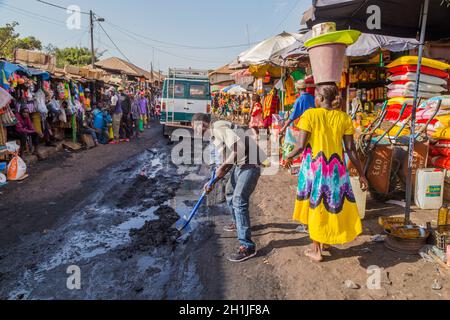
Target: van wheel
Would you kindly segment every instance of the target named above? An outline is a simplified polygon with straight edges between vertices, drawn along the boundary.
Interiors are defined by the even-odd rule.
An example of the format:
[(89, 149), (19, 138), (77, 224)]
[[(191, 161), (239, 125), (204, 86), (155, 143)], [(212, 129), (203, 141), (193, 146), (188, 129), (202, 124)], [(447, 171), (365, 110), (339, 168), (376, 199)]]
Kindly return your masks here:
[(162, 128), (163, 132), (163, 136), (166, 138), (170, 138), (170, 137), (166, 132), (166, 125), (163, 125)]

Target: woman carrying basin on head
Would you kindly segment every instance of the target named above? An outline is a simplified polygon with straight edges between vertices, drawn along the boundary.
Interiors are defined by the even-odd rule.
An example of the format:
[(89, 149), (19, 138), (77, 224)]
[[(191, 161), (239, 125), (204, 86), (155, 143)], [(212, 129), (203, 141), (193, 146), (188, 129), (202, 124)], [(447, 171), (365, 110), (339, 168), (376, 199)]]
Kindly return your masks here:
[(350, 159), (359, 172), (362, 190), (367, 190), (368, 184), (361, 164), (357, 157), (353, 137), (354, 129), (351, 117), (341, 110), (342, 99), (339, 95), (339, 91), (335, 83), (328, 83), (317, 86), (316, 103), (317, 108), (306, 111), (300, 124), (301, 133), (298, 145), (289, 156), (290, 160), (303, 153), (299, 181), (297, 197), (294, 214), (294, 220), (303, 224), (308, 225), (313, 247), (304, 253), (314, 261), (323, 261), (322, 251), (325, 245), (335, 245), (349, 243), (362, 233), (362, 226), (346, 165), (344, 161), (344, 145)]

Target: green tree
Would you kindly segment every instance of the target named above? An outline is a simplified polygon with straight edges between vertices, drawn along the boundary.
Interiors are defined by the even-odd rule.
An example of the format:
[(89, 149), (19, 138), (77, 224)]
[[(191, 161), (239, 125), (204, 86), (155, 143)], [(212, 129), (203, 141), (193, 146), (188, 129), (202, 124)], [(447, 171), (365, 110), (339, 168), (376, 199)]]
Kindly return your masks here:
[(30, 36), (28, 37), (16, 40), (16, 43), (15, 48), (25, 49), (28, 50), (42, 50), (42, 45), (41, 41), (32, 36)]
[(20, 34), (15, 31), (16, 27), (20, 24), (15, 21), (11, 23), (7, 23), (4, 27), (0, 27), (0, 56), (2, 57), (12, 59), (13, 55), (15, 49), (20, 48), (30, 50), (42, 50), (42, 45), (41, 41), (31, 36), (24, 38), (20, 38)]
[[(60, 49), (50, 44), (46, 48), (46, 52), (55, 55), (57, 60), (57, 66), (61, 68), (67, 65), (81, 66), (90, 65), (92, 62), (91, 52), (90, 49), (83, 47), (74, 47), (64, 48)], [(95, 51), (95, 62), (102, 56), (104, 52)]]

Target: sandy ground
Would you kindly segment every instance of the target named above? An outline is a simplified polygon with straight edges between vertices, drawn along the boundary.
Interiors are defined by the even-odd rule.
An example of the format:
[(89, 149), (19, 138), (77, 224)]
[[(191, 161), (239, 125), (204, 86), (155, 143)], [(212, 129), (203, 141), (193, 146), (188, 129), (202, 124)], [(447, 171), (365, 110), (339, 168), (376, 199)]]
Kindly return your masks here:
[[(367, 215), (364, 221), (364, 234), (353, 243), (340, 247), (334, 247), (323, 264), (313, 263), (302, 254), (310, 244), (309, 238), (296, 232), (297, 225), (292, 222), (296, 185), (296, 179), (284, 171), (273, 177), (262, 177), (252, 200), (251, 212), (254, 236), (259, 248), (259, 254), (257, 258), (239, 265), (233, 265), (223, 262), (220, 269), (226, 274), (223, 283), (223, 297), (229, 299), (292, 299), (296, 300), (327, 299), (395, 300), (434, 299), (450, 299), (450, 272), (434, 263), (426, 262), (419, 256), (409, 256), (393, 252), (385, 248), (383, 244), (371, 243), (371, 236), (382, 233), (382, 228), (377, 225), (378, 217), (401, 215), (404, 208), (369, 201)], [(369, 290), (366, 285), (369, 275), (367, 270), (371, 265), (382, 268), (382, 284), (380, 290)], [(218, 239), (222, 250), (228, 252), (236, 246), (236, 241), (219, 230), (222, 225), (219, 222), (217, 227)], [(435, 212), (424, 211), (416, 211), (413, 216), (414, 222), (423, 223), (437, 219)], [(344, 283), (348, 280), (354, 281), (361, 289), (347, 289)], [(438, 291), (432, 290), (432, 285), (437, 279), (443, 288)]]
[[(30, 178), (19, 184), (12, 184), (1, 190), (0, 219), (0, 299), (248, 299), (252, 300), (269, 299), (450, 299), (450, 273), (434, 263), (425, 262), (420, 256), (409, 256), (391, 252), (381, 244), (370, 243), (371, 236), (383, 232), (376, 222), (381, 215), (401, 215), (403, 208), (373, 202), (369, 203), (364, 235), (350, 245), (334, 248), (323, 264), (311, 263), (302, 253), (310, 243), (308, 237), (295, 231), (297, 226), (291, 219), (295, 196), (296, 179), (283, 171), (276, 176), (262, 177), (252, 198), (251, 211), (254, 238), (258, 245), (258, 257), (241, 264), (231, 264), (225, 257), (239, 247), (235, 234), (222, 232), (223, 227), (230, 219), (226, 206), (222, 205), (209, 208), (203, 206), (189, 233), (180, 236), (171, 227), (179, 215), (187, 214), (194, 205), (209, 174), (208, 168), (199, 166), (173, 166), (170, 162), (171, 148), (161, 136), (161, 128), (156, 126), (139, 141), (117, 146), (106, 146), (80, 153), (63, 153), (53, 158), (30, 167)], [(70, 264), (80, 266), (82, 273), (82, 289), (73, 291), (66, 288), (67, 268)], [(382, 290), (370, 290), (366, 287), (368, 267), (375, 265), (383, 269)], [(419, 223), (436, 220), (434, 212), (419, 211), (414, 213), (414, 220)], [(348, 289), (343, 285), (347, 279), (356, 283), (361, 289)], [(444, 288), (437, 291), (430, 288), (436, 279)]]

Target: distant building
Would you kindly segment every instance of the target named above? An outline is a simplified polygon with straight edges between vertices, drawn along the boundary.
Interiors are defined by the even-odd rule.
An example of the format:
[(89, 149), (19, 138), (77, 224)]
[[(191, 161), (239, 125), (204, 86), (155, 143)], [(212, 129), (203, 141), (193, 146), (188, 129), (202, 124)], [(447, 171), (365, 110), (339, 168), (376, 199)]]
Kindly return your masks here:
[(235, 83), (232, 74), (235, 72), (229, 68), (229, 65), (226, 65), (222, 67), (209, 73), (209, 77), (211, 85), (223, 86), (227, 86), (231, 85)]
[(130, 79), (139, 79), (144, 82), (147, 82), (151, 84), (156, 87), (161, 88), (164, 80), (164, 76), (159, 72), (151, 72), (143, 69), (131, 63), (119, 58), (115, 57), (111, 57), (97, 62), (95, 63), (96, 67), (104, 70), (114, 75), (118, 75)]

